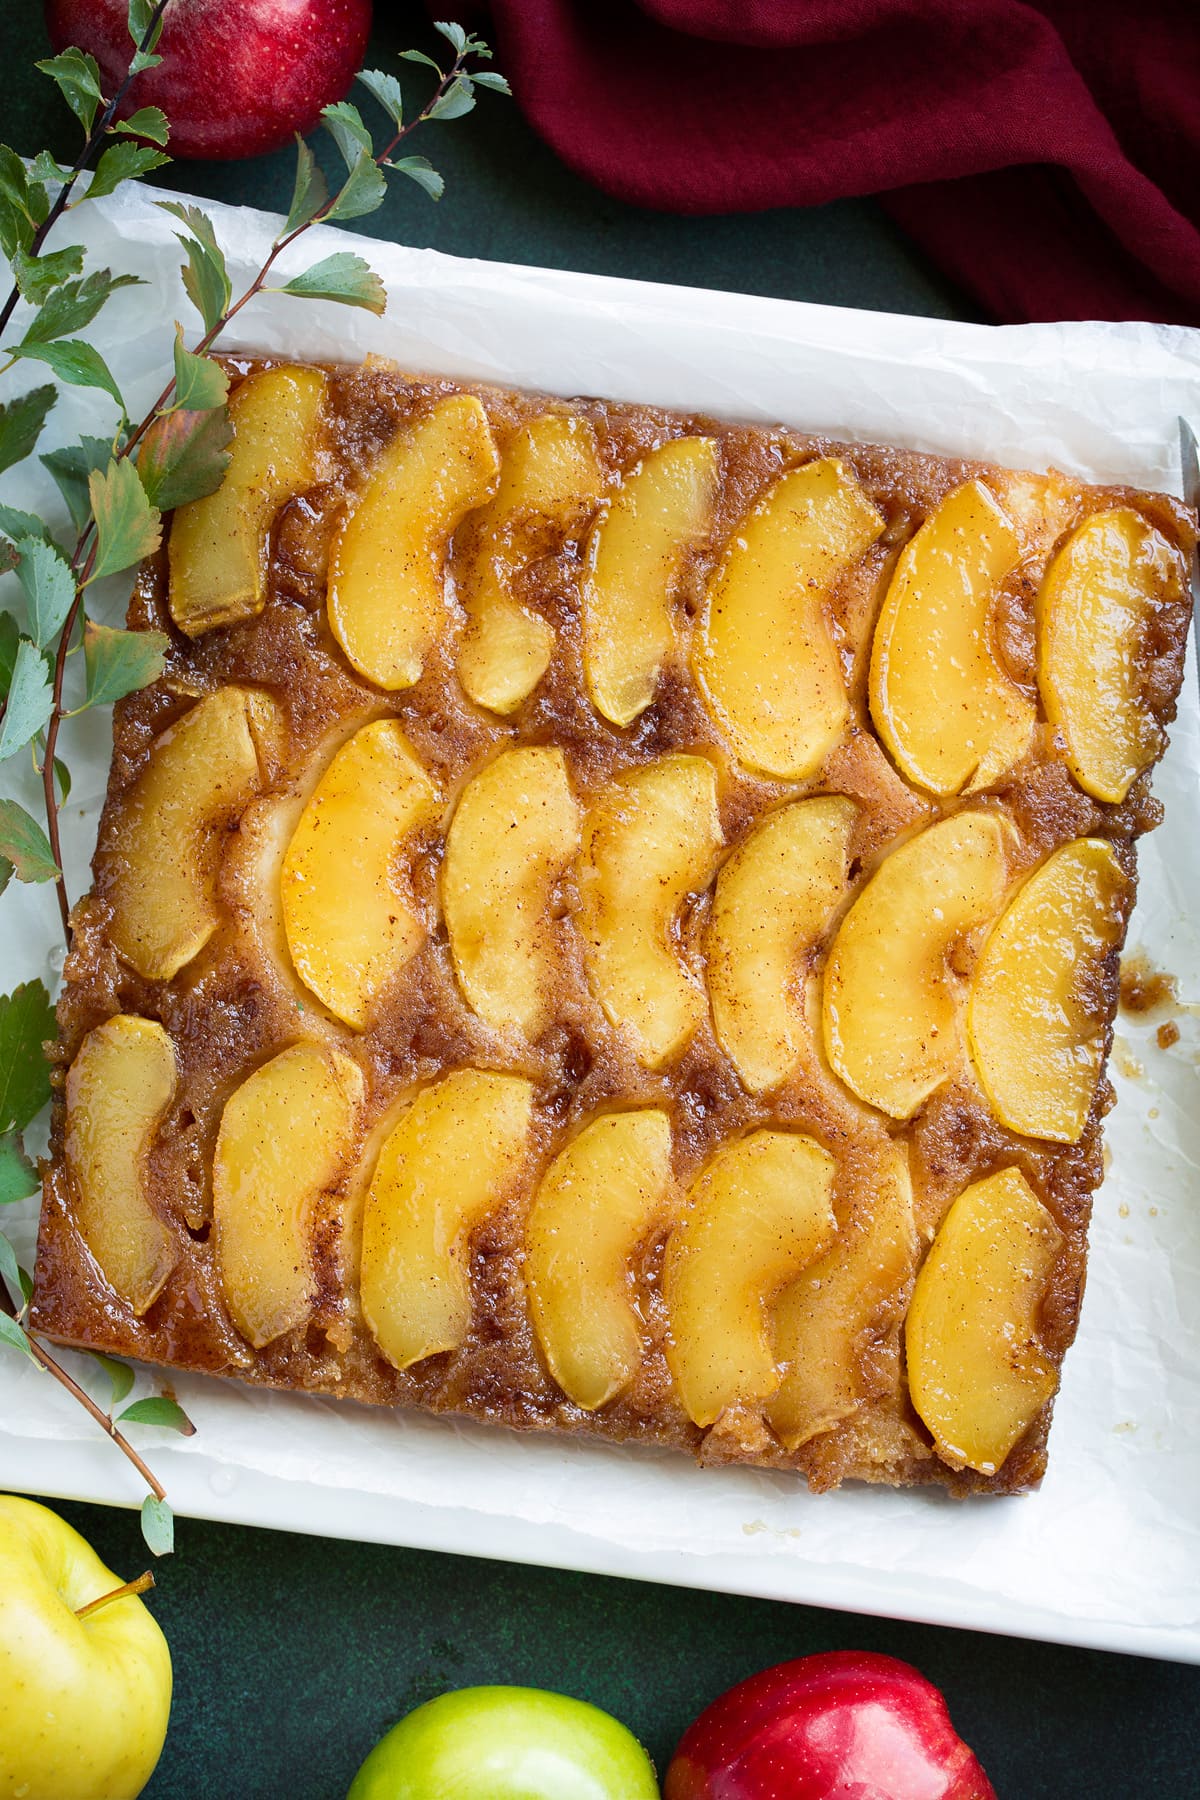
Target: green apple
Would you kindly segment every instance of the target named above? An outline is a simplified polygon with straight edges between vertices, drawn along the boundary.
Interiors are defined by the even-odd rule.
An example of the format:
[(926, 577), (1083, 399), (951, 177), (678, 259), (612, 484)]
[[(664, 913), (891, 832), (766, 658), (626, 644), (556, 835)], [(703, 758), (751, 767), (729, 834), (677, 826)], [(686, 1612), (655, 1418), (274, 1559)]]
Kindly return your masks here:
[(75, 1530), (46, 1507), (18, 1497), (0, 1495), (0, 1800), (135, 1800), (156, 1767), (166, 1732), (172, 1689), (171, 1657), (161, 1630), (139, 1598), (125, 1595), (78, 1616), (79, 1612), (123, 1585)]
[(650, 1760), (633, 1735), (613, 1717), (580, 1700), (533, 1688), (486, 1686), (449, 1692), (413, 1711), (380, 1740), (361, 1767), (349, 1791), (348, 1800), (659, 1800), (659, 1789)]

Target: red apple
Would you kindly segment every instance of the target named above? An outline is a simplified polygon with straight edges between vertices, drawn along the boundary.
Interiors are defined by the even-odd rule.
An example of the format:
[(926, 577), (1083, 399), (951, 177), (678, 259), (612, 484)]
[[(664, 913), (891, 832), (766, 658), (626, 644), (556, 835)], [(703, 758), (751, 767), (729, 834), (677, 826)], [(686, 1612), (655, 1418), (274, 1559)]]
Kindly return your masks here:
[(942, 1694), (912, 1666), (877, 1653), (847, 1651), (813, 1655), (773, 1667), (735, 1686), (709, 1706), (684, 1735), (666, 1775), (664, 1800), (862, 1800), (996, 1800), (995, 1792), (973, 1753), (954, 1732)]
[[(279, 148), (314, 126), (323, 107), (345, 96), (362, 61), (371, 22), (371, 0), (169, 0), (157, 52), (163, 63), (134, 79), (121, 110), (124, 117), (150, 104), (161, 107), (170, 122), (169, 150), (173, 157), (223, 159), (246, 157)], [(133, 51), (127, 28), (128, 0), (45, 0), (46, 20), (55, 51), (73, 44), (97, 58), (105, 94), (111, 96), (122, 80)]]

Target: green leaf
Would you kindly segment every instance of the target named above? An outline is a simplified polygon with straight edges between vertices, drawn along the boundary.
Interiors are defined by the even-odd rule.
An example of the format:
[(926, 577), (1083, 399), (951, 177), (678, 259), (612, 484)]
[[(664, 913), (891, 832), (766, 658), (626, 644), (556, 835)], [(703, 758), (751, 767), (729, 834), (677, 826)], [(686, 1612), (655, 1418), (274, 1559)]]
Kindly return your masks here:
[(185, 290), (201, 316), (207, 332), (212, 332), (231, 302), (232, 291), (224, 256), (217, 242), (211, 221), (199, 208), (180, 202), (158, 202), (161, 207), (181, 220), (188, 229), (189, 235), (177, 234), (188, 258), (182, 274)]
[(80, 532), (91, 520), (91, 503), (88, 484), (92, 471), (105, 468), (113, 455), (113, 440), (84, 435), (76, 443), (46, 454), (39, 459), (54, 479), (67, 506), (73, 523)]
[(39, 979), (18, 986), (11, 995), (0, 996), (0, 1134), (23, 1130), (51, 1099), (50, 1068), (42, 1049), (43, 1043), (57, 1038), (55, 1015), (47, 990)]
[(128, 28), (131, 39), (137, 48), (130, 62), (130, 74), (135, 75), (148, 68), (158, 66), (163, 59), (153, 54), (162, 32), (163, 22), (161, 15), (154, 20), (154, 0), (129, 0), (128, 13)]
[(55, 756), (53, 764), (54, 774), (58, 783), (60, 804), (65, 804), (69, 797), (72, 785), (70, 772), (67, 763)]
[(0, 616), (0, 698), (7, 698), (13, 674), (19, 639), (19, 630), (16, 619), (11, 613), (3, 612)]
[(124, 415), (125, 407), (121, 393), (104, 359), (95, 348), (80, 338), (44, 343), (19, 344), (12, 352), (13, 356), (44, 362), (63, 381), (72, 386), (100, 389), (113, 397)]
[(386, 196), (386, 180), (370, 154), (364, 150), (325, 216), (327, 222), (361, 217), (378, 209)]
[(0, 727), (0, 761), (4, 761), (25, 747), (47, 723), (53, 710), (53, 694), (48, 666), (43, 654), (27, 639), (21, 637), (17, 647), (4, 715)]
[(94, 57), (72, 46), (53, 58), (38, 61), (35, 66), (54, 80), (67, 103), (82, 125), (85, 132), (90, 134), (99, 105), (103, 97), (99, 69)]
[(476, 104), (472, 90), (472, 79), (465, 75), (460, 75), (434, 103), (427, 116), (429, 120), (452, 121), (470, 112)]
[(148, 106), (138, 110), (127, 119), (116, 124), (114, 128), (118, 132), (149, 140), (163, 148), (168, 144), (169, 126), (165, 113), (158, 106)]
[[(19, 509), (0, 503), (0, 532), (16, 543), (23, 538), (49, 539), (49, 533), (44, 521)], [(15, 557), (11, 565), (15, 567)]]
[(53, 252), (43, 252), (34, 257), (19, 248), (12, 257), (12, 272), (22, 297), (32, 306), (42, 306), (56, 289), (81, 271), (83, 264), (83, 250), (79, 247), (74, 246)]
[(57, 392), (53, 385), (47, 384), (35, 389), (16, 399), (0, 405), (0, 473), (22, 461), (34, 450), (48, 414), (57, 399)]
[(101, 156), (87, 191), (87, 198), (92, 199), (103, 197), (111, 193), (126, 180), (141, 177), (168, 163), (171, 159), (158, 149), (123, 138), (110, 146)]
[(451, 43), (457, 55), (461, 55), (467, 47), (467, 34), (464, 28), (456, 22), (434, 21), (434, 29)]
[(19, 559), (16, 574), (26, 598), (31, 638), (41, 648), (46, 648), (58, 635), (75, 598), (75, 580), (66, 558), (58, 548), (41, 537), (25, 536), (17, 544)]
[(231, 460), (227, 448), (233, 436), (226, 408), (220, 407), (199, 412), (177, 409), (157, 416), (144, 436), (138, 454), (138, 474), (151, 505), (164, 512), (217, 491)]
[(23, 1352), (35, 1361), (29, 1339), (23, 1327), (2, 1310), (0, 1310), (0, 1342)]
[(188, 351), (183, 342), (183, 327), (177, 323), (174, 353), (175, 387), (174, 404), (185, 411), (203, 411), (223, 406), (228, 394), (229, 378), (225, 371), (212, 357)]
[(485, 87), (511, 97), (511, 88), (505, 77), (496, 71), (477, 71), (473, 72), (472, 79), (475, 85)]
[(323, 175), (308, 144), (297, 134), (297, 166), (293, 193), (282, 235), (289, 235), (309, 222), (326, 202), (328, 189)]
[(144, 1540), (153, 1555), (158, 1556), (172, 1553), (174, 1548), (174, 1522), (172, 1510), (168, 1501), (149, 1494), (144, 1501), (141, 1510), (141, 1527)]
[(84, 641), (87, 687), (84, 709), (113, 702), (152, 683), (162, 672), (169, 641), (163, 632), (135, 631), (105, 627), (89, 619), (86, 624)]
[(0, 797), (0, 853), (13, 867), (19, 879), (25, 882), (39, 883), (56, 879), (60, 872), (45, 833), (35, 819), (14, 800)]
[(140, 278), (130, 275), (113, 276), (108, 269), (94, 271), (81, 280), (69, 281), (57, 287), (28, 326), (21, 341), (22, 345), (50, 341), (82, 329), (94, 319), (114, 291), (130, 285), (142, 285)]
[(14, 1203), (31, 1197), (39, 1191), (40, 1183), (36, 1170), (25, 1155), (19, 1139), (15, 1134), (10, 1133), (0, 1137), (0, 1205)]
[(0, 1276), (7, 1285), (12, 1296), (19, 1308), (25, 1304), (29, 1296), (27, 1285), (28, 1278), (24, 1270), (20, 1268), (14, 1249), (5, 1235), (0, 1231)]
[(30, 161), (28, 173), (31, 179), (40, 182), (55, 181), (64, 182), (70, 178), (75, 171), (69, 166), (61, 164), (46, 150), (42, 150)]
[(411, 49), (397, 53), (401, 60), (422, 64), (432, 69), (441, 77), (443, 72), (435, 60), (420, 50)]
[(361, 257), (349, 252), (336, 252), (288, 282), (282, 291), (292, 295), (336, 301), (360, 307), (379, 315), (385, 311), (387, 300), (386, 290), (380, 278)]
[(0, 145), (0, 248), (8, 258), (29, 250), (37, 227), (48, 215), (49, 199), (45, 185), (38, 181), (31, 181), (21, 158), (8, 145)]
[(373, 140), (357, 108), (350, 101), (342, 101), (323, 107), (321, 118), (335, 141), (348, 169), (353, 173), (364, 152), (368, 158), (373, 158)]
[(403, 99), (399, 81), (391, 74), (377, 70), (360, 70), (357, 78), (368, 90), (392, 120), (398, 130), (403, 126)]
[(438, 171), (423, 156), (412, 156), (387, 162), (386, 166), (404, 174), (418, 185), (435, 201), (440, 200), (444, 192), (444, 180)]
[(97, 553), (88, 579), (94, 581), (129, 568), (157, 549), (161, 539), (161, 520), (157, 509), (150, 504), (132, 460), (112, 458), (106, 470), (93, 471), (89, 479), (89, 492), (97, 536)]
[(175, 1430), (185, 1436), (194, 1435), (195, 1427), (177, 1402), (162, 1396), (152, 1396), (134, 1402), (119, 1415), (116, 1422), (120, 1424), (140, 1424)]
[(124, 1362), (97, 1351), (86, 1352), (101, 1368), (107, 1377), (110, 1387), (110, 1408), (117, 1406), (131, 1390), (135, 1379), (133, 1370)]

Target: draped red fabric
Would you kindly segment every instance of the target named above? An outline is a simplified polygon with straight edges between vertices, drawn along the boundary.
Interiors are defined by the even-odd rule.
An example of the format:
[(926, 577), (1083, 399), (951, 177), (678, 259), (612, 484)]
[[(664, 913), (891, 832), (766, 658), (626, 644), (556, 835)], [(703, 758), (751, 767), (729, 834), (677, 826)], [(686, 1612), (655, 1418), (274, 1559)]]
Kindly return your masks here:
[(1200, 0), (717, 0), (477, 0), (458, 15), (488, 32), (526, 117), (568, 165), (612, 195), (650, 208), (698, 214), (817, 204), (852, 195), (878, 194), (903, 229), (997, 319), (1144, 318), (1200, 325)]

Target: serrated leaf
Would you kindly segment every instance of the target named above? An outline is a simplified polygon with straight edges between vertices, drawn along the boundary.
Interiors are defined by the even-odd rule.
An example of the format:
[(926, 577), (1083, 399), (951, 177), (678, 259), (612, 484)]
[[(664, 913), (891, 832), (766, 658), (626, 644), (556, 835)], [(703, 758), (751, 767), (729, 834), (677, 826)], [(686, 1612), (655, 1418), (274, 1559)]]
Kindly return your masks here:
[(113, 458), (106, 469), (94, 471), (88, 479), (92, 513), (96, 524), (97, 550), (88, 581), (94, 581), (129, 568), (157, 549), (161, 539), (161, 520), (157, 509), (149, 501), (134, 465), (128, 458)]
[(111, 395), (124, 414), (125, 410), (123, 397), (104, 359), (94, 347), (81, 339), (68, 339), (45, 343), (35, 343), (17, 346), (12, 353), (16, 357), (35, 360), (46, 364), (62, 381), (74, 386), (99, 389)]
[(83, 265), (83, 252), (80, 247), (71, 246), (61, 250), (32, 256), (19, 249), (11, 258), (12, 273), (22, 296), (32, 306), (42, 306), (56, 289), (79, 273)]
[(106, 467), (113, 454), (113, 440), (84, 435), (75, 443), (43, 455), (39, 459), (54, 479), (68, 508), (73, 523), (81, 532), (91, 519), (91, 504), (88, 483), (92, 471)]
[(18, 878), (24, 882), (39, 883), (56, 879), (60, 872), (45, 833), (36, 820), (13, 799), (0, 798), (0, 854), (11, 863)]
[(282, 235), (288, 236), (306, 224), (318, 213), (328, 197), (328, 189), (323, 175), (308, 144), (297, 134), (297, 167), (292, 197)]
[(30, 1198), (39, 1191), (40, 1183), (36, 1171), (24, 1152), (19, 1139), (15, 1134), (9, 1133), (0, 1137), (0, 1205), (15, 1203)]
[(115, 1408), (133, 1388), (135, 1378), (133, 1370), (126, 1363), (97, 1351), (86, 1352), (102, 1369), (108, 1380), (110, 1388), (110, 1408)]
[(0, 761), (4, 761), (25, 747), (47, 723), (53, 709), (53, 696), (49, 670), (42, 652), (27, 639), (22, 638), (18, 641), (3, 719), (0, 723)]
[(481, 71), (475, 70), (472, 75), (472, 79), (475, 85), (485, 87), (511, 97), (511, 88), (505, 77), (498, 72), (486, 70)]
[(56, 638), (71, 607), (75, 594), (75, 580), (66, 559), (58, 548), (41, 537), (25, 536), (17, 544), (19, 557), (16, 574), (26, 598), (30, 635), (39, 648), (45, 648)]
[(214, 330), (231, 302), (232, 290), (223, 253), (218, 245), (212, 223), (199, 208), (180, 202), (158, 202), (161, 207), (181, 220), (188, 229), (188, 235), (177, 234), (188, 258), (183, 270), (183, 283), (189, 298), (200, 314), (207, 333)]
[(41, 1046), (57, 1036), (54, 1010), (45, 986), (36, 980), (18, 986), (10, 995), (0, 997), (0, 1134), (23, 1130), (50, 1100), (50, 1068)]
[[(45, 185), (38, 179), (32, 179), (21, 157), (9, 146), (0, 144), (0, 198), (10, 210), (14, 220), (20, 222), (22, 227), (16, 234), (15, 242), (27, 248), (34, 231), (46, 218), (49, 208), (49, 200)], [(11, 253), (6, 242), (6, 255)]]
[(141, 1526), (143, 1538), (151, 1553), (157, 1557), (172, 1553), (174, 1546), (174, 1522), (173, 1513), (168, 1501), (151, 1494), (146, 1497), (141, 1508)]
[(7, 699), (10, 687), (16, 658), (19, 639), (19, 629), (15, 617), (9, 612), (0, 612), (0, 699)]
[(357, 108), (350, 101), (341, 101), (322, 108), (322, 120), (332, 136), (349, 171), (352, 175), (364, 153), (368, 159), (373, 158), (373, 140)]
[(84, 128), (85, 133), (90, 134), (102, 96), (99, 67), (91, 55), (71, 46), (53, 58), (38, 61), (35, 66), (54, 80), (67, 103)]
[(150, 684), (161, 674), (169, 641), (163, 633), (152, 631), (135, 631), (106, 627), (89, 619), (85, 625), (84, 645), (87, 685), (84, 709), (113, 702)]
[(177, 1402), (164, 1396), (152, 1396), (135, 1401), (118, 1416), (116, 1422), (120, 1424), (141, 1424), (174, 1430), (185, 1436), (195, 1435), (195, 1427)]
[(427, 115), (428, 119), (449, 122), (470, 112), (476, 104), (472, 90), (472, 78), (461, 74), (434, 103)]
[(220, 407), (200, 412), (177, 409), (158, 416), (147, 430), (138, 453), (138, 473), (151, 504), (162, 513), (217, 491), (231, 460), (227, 448), (233, 436), (226, 407)]
[(444, 180), (438, 171), (423, 156), (412, 156), (387, 162), (386, 166), (404, 174), (418, 185), (435, 201), (440, 200), (444, 192)]
[(6, 1284), (18, 1308), (25, 1304), (29, 1296), (28, 1289), (31, 1285), (25, 1272), (19, 1265), (15, 1251), (6, 1236), (0, 1231), (0, 1276)]
[(174, 350), (175, 389), (174, 404), (186, 411), (206, 411), (223, 405), (228, 395), (229, 379), (223, 368), (211, 357), (190, 352), (183, 342), (183, 327), (177, 323)]
[(398, 129), (403, 126), (403, 98), (399, 81), (391, 74), (377, 70), (360, 70), (357, 79), (363, 84), (389, 116)]
[(319, 262), (303, 273), (291, 279), (281, 291), (296, 296), (330, 300), (361, 307), (380, 316), (385, 311), (387, 300), (386, 290), (380, 278), (361, 257), (349, 252), (337, 252)]
[(0, 1343), (21, 1351), (35, 1361), (29, 1338), (21, 1325), (4, 1311), (0, 1309)]
[(22, 346), (34, 343), (51, 341), (82, 329), (96, 317), (112, 293), (123, 287), (142, 284), (140, 278), (130, 275), (113, 276), (108, 269), (94, 271), (80, 280), (72, 280), (58, 286), (28, 325), (21, 341)]
[(165, 113), (158, 106), (148, 106), (138, 110), (127, 119), (116, 124), (114, 128), (118, 132), (150, 140), (161, 147), (167, 146), (169, 135), (169, 125)]
[(58, 397), (54, 385), (46, 384), (6, 403), (0, 403), (0, 473), (22, 461), (34, 450), (48, 414)]
[(386, 180), (370, 154), (364, 151), (325, 215), (327, 221), (343, 220), (360, 217), (377, 210), (386, 196)]
[(123, 138), (106, 149), (100, 158), (87, 191), (87, 198), (94, 199), (109, 195), (126, 180), (141, 177), (168, 163), (171, 159), (158, 149)]
[(457, 54), (462, 54), (467, 44), (467, 35), (465, 30), (460, 24), (450, 21), (434, 21), (434, 29), (451, 43)]
[(148, 51), (152, 50), (161, 35), (163, 20), (161, 15), (155, 20), (155, 0), (129, 0), (127, 11), (127, 27), (130, 38), (135, 47), (141, 47)]
[[(19, 509), (0, 503), (0, 531), (16, 544), (23, 538), (48, 538), (48, 529), (44, 521)], [(15, 559), (10, 566), (15, 566)]]
[(61, 164), (47, 150), (41, 150), (31, 161), (28, 168), (29, 178), (42, 182), (54, 180), (62, 182), (70, 179), (74, 171), (70, 166)]
[(398, 53), (401, 60), (417, 63), (433, 69), (440, 77), (442, 74), (442, 70), (436, 61), (428, 55), (420, 50), (410, 49)]

